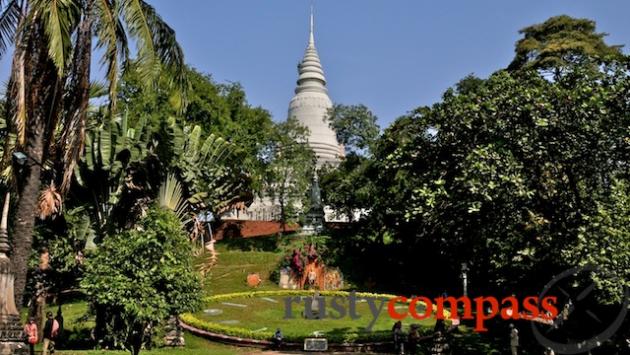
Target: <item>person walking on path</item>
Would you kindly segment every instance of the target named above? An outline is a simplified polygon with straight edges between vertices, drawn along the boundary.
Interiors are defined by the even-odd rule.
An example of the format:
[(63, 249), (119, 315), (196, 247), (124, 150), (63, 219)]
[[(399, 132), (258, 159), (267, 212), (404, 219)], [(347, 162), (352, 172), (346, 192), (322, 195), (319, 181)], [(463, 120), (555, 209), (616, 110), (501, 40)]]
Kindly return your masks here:
[(511, 354), (514, 355), (518, 355), (519, 340), (518, 329), (513, 325), (515, 324), (510, 324), (510, 342)]
[(282, 346), (283, 340), (283, 336), (281, 331), (280, 328), (277, 328), (276, 332), (275, 332), (272, 340), (273, 342), (273, 346), (275, 350), (279, 350)]
[(408, 337), (408, 350), (409, 354), (416, 354), (418, 347), (420, 336), (418, 329), (418, 325), (413, 323), (410, 327), (410, 331)]
[(404, 354), (404, 337), (402, 329), (402, 323), (399, 319), (399, 321), (395, 322), (392, 328), (392, 333), (394, 345), (395, 350), (396, 354)]
[(54, 354), (55, 350), (55, 340), (58, 334), (59, 330), (59, 324), (57, 320), (53, 318), (52, 312), (47, 312), (47, 320), (44, 327), (43, 336), (44, 339), (43, 344), (43, 350), (42, 355)]
[(36, 319), (34, 317), (30, 317), (27, 324), (25, 325), (24, 330), (27, 344), (28, 343), (30, 351), (30, 355), (36, 354), (34, 348), (38, 341), (38, 328), (36, 323)]

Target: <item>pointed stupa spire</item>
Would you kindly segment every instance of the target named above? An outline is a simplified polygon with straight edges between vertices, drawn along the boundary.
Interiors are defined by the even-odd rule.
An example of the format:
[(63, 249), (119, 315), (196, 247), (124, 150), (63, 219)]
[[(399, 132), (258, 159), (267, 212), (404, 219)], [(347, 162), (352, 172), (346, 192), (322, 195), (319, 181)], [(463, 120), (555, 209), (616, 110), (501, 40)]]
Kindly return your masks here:
[(317, 158), (317, 166), (321, 167), (326, 163), (337, 164), (344, 153), (343, 148), (337, 141), (335, 132), (331, 129), (327, 120), (328, 110), (333, 107), (326, 87), (327, 83), (315, 44), (314, 25), (314, 15), (313, 6), (311, 5), (310, 17), (309, 40), (303, 57), (298, 66), (299, 75), (294, 96), (289, 105), (288, 116), (296, 119), (302, 124), (309, 129), (308, 143), (315, 153)]
[(309, 47), (313, 47), (315, 46), (314, 39), (314, 8), (312, 4), (311, 5), (310, 20), (310, 24), (309, 43)]
[(298, 85), (295, 91), (297, 93), (304, 91), (326, 92), (326, 81), (323, 70), (317, 50), (315, 46), (314, 33), (314, 13), (313, 8), (311, 5), (309, 40), (303, 59), (298, 66), (299, 76), (297, 83)]

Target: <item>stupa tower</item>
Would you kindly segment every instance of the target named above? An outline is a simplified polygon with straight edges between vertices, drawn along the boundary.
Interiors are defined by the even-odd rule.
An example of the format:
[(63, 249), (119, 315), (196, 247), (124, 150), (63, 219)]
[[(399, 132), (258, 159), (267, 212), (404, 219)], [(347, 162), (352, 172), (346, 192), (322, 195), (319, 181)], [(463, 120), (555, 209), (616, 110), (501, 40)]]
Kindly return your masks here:
[(320, 167), (327, 163), (336, 165), (344, 155), (343, 146), (338, 143), (335, 132), (330, 127), (326, 118), (329, 109), (333, 106), (326, 87), (326, 79), (315, 44), (314, 35), (314, 22), (313, 11), (311, 7), (309, 41), (303, 58), (298, 67), (299, 75), (294, 97), (290, 101), (288, 113), (289, 117), (293, 117), (309, 129), (310, 133), (308, 143), (317, 156), (317, 166)]

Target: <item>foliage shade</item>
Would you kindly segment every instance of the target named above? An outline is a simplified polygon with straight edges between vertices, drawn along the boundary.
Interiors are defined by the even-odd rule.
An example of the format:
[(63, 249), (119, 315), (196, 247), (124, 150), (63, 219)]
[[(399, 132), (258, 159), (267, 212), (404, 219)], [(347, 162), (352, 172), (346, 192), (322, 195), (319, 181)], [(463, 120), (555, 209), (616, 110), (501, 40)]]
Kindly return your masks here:
[(202, 138), (211, 135), (227, 140), (233, 148), (235, 158), (250, 177), (252, 186), (257, 191), (261, 191), (264, 169), (259, 157), (265, 148), (273, 133), (274, 124), (269, 113), (260, 107), (252, 107), (247, 101), (244, 90), (239, 83), (220, 84), (215, 82), (210, 75), (202, 74), (193, 68), (187, 67), (186, 72), (191, 88), (187, 96), (188, 104), (181, 113), (172, 102), (171, 93), (166, 79), (159, 80), (154, 88), (146, 88), (137, 72), (127, 72), (121, 85), (119, 97), (132, 117), (148, 116), (150, 126), (154, 127), (156, 132), (162, 132), (160, 142), (156, 149), (157, 154), (164, 160), (175, 158), (172, 152), (183, 147), (167, 136), (172, 133), (171, 125), (175, 124), (180, 127), (189, 126), (199, 126), (203, 133)]

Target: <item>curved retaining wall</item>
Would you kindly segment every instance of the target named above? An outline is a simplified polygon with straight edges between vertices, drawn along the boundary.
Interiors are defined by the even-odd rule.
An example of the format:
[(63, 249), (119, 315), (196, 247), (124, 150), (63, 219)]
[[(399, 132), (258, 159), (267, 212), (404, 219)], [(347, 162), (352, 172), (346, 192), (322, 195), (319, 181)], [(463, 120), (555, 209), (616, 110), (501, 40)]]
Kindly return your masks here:
[[(193, 334), (210, 340), (232, 345), (247, 347), (262, 348), (262, 349), (271, 348), (273, 345), (272, 341), (242, 338), (207, 331), (188, 325), (182, 321), (181, 324), (183, 328)], [(367, 343), (347, 343), (343, 344), (333, 343), (328, 343), (328, 351), (370, 352), (391, 350), (393, 347), (393, 342), (371, 342)], [(283, 350), (303, 350), (303, 343), (283, 343)], [(427, 341), (431, 339), (431, 336), (420, 337), (420, 341)]]

